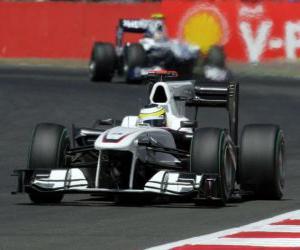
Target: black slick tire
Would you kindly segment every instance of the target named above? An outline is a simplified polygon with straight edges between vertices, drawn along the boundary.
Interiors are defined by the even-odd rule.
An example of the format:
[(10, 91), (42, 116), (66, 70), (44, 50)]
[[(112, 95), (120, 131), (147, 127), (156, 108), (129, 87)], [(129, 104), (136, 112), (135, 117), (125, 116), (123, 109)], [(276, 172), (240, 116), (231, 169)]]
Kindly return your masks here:
[(282, 198), (285, 183), (284, 158), (285, 149), (283, 132), (281, 130), (278, 125), (260, 125), (255, 124), (251, 125), (248, 125), (244, 127), (241, 139), (240, 152), (240, 159), (239, 178), (242, 190), (254, 192), (255, 198), (268, 199), (272, 199), (277, 200)]
[(225, 53), (223, 47), (215, 45), (209, 49), (207, 57), (206, 62), (207, 65), (212, 66), (219, 68), (225, 68), (225, 64), (226, 58)]
[(190, 168), (191, 172), (198, 174), (216, 174), (219, 176), (218, 181), (218, 195), (221, 200), (220, 204), (225, 205), (227, 201), (230, 197), (234, 187), (236, 167), (235, 150), (231, 139), (224, 129), (212, 128), (202, 128), (195, 131), (192, 141), (191, 146)]
[(134, 69), (134, 68), (138, 67), (142, 68), (146, 66), (147, 60), (147, 56), (146, 52), (141, 44), (135, 43), (133, 43), (126, 47), (125, 52), (125, 59), (124, 57), (125, 67), (126, 80), (128, 83), (132, 83), (141, 82), (141, 80), (137, 80), (135, 79), (130, 75)]
[(108, 43), (96, 42), (93, 47), (91, 55), (91, 57), (89, 65), (89, 70), (90, 80), (95, 82), (100, 81), (111, 81), (115, 71), (117, 63), (117, 58), (114, 46), (112, 44)]
[[(65, 157), (65, 151), (70, 147), (70, 141), (67, 132), (66, 128), (62, 126), (57, 124), (47, 123), (42, 123), (37, 125), (34, 131), (31, 146), (29, 152), (28, 169), (39, 171), (45, 169), (45, 170), (54, 169), (66, 168), (68, 164)], [(33, 203), (58, 203), (63, 199), (63, 194), (54, 192), (45, 192), (33, 191), (29, 193), (29, 197)]]

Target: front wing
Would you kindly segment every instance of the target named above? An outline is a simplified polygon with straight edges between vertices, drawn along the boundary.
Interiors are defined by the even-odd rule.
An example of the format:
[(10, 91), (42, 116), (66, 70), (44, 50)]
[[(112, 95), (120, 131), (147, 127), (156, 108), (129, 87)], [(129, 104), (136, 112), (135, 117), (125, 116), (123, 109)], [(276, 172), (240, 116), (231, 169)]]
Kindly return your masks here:
[(95, 193), (99, 194), (112, 193), (145, 194), (151, 194), (171, 196), (190, 196), (199, 199), (207, 200), (208, 199), (214, 200), (219, 199), (219, 177), (215, 174), (208, 174), (198, 175), (193, 173), (162, 170), (158, 172), (145, 184), (144, 189), (109, 189), (105, 188), (89, 187), (89, 184), (81, 170), (77, 168), (72, 168), (70, 169), (63, 169), (51, 170), (47, 172), (42, 172), (30, 170), (16, 170), (14, 175), (18, 176), (18, 184), (17, 191), (12, 193), (49, 192), (74, 193)]

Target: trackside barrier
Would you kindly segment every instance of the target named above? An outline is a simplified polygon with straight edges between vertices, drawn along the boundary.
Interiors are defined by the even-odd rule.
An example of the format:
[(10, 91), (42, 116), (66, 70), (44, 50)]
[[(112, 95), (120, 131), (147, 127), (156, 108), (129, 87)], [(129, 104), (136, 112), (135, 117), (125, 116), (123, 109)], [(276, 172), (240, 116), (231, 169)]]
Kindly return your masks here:
[[(127, 18), (149, 18), (151, 14), (160, 11), (161, 3), (136, 3), (138, 4), (104, 3), (100, 4), (94, 3), (78, 3), (58, 2), (36, 3), (26, 3), (0, 2), (0, 57), (17, 57), (21, 58), (30, 57), (53, 58), (80, 58), (84, 59), (89, 57), (91, 48), (94, 41), (106, 41), (115, 42), (116, 27), (120, 17)], [(134, 39), (134, 36), (127, 39)]]
[[(133, 4), (117, 3), (74, 3), (60, 2), (36, 3), (0, 2), (0, 57), (13, 58), (37, 57), (44, 58), (72, 58), (85, 59), (89, 58), (92, 45), (94, 41), (115, 42), (115, 31), (119, 18), (148, 18), (152, 13), (163, 12), (166, 17), (167, 28), (170, 36), (182, 39), (200, 46), (204, 54), (212, 44), (224, 44), (228, 58), (246, 62), (256, 62), (277, 59), (297, 60), (300, 55), (300, 2), (290, 3), (286, 1), (260, 1), (254, 3), (238, 0), (217, 0), (213, 1), (203, 0), (164, 0), (160, 3), (137, 3)], [(137, 36), (132, 35), (126, 38), (130, 41), (136, 40)]]

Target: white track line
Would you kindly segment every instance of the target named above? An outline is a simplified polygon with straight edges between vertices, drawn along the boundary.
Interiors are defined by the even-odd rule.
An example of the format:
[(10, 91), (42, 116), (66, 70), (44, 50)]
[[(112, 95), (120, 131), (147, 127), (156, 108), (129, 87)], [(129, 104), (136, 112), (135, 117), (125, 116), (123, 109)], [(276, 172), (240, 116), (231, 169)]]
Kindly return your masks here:
[(300, 226), (286, 225), (265, 225), (265, 226), (253, 228), (246, 230), (249, 232), (253, 231), (268, 232), (288, 232), (295, 233), (300, 232)]
[(300, 219), (300, 210), (296, 210), (270, 218), (246, 225), (214, 233), (196, 237), (191, 238), (149, 248), (146, 250), (166, 250), (185, 245), (207, 245), (211, 244), (216, 245), (233, 245), (266, 246), (281, 246), (292, 247), (297, 246), (300, 248), (300, 238), (283, 238), (285, 239), (278, 238), (268, 239), (254, 238), (256, 239), (248, 238), (223, 238), (223, 237), (241, 232), (255, 231), (268, 230), (272, 230), (268, 232), (278, 232), (273, 230), (278, 230), (272, 227), (279, 228), (292, 231), (283, 231), (286, 232), (300, 232), (300, 231), (295, 231), (300, 228), (299, 226), (271, 226), (270, 224), (281, 221), (287, 219)]

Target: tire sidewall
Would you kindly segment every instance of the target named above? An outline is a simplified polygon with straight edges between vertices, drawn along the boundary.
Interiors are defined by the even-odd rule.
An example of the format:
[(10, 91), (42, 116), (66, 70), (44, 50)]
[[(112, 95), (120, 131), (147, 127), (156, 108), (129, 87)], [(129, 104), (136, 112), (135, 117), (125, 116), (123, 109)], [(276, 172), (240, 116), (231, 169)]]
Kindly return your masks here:
[(276, 200), (281, 199), (283, 195), (285, 170), (284, 165), (285, 145), (283, 132), (281, 130), (277, 125), (267, 124), (253, 124), (245, 126), (243, 131), (240, 149), (239, 181), (243, 190), (247, 192), (253, 192), (254, 198), (263, 199), (272, 199)]
[[(65, 156), (66, 151), (70, 146), (70, 142), (69, 138), (67, 134), (67, 129), (61, 125), (46, 123), (38, 124), (34, 130), (31, 144), (29, 148), (28, 165), (28, 169), (35, 170), (33, 174), (32, 178), (34, 178), (35, 174), (44, 169), (47, 171), (51, 169), (56, 169), (67, 168), (68, 166)], [(63, 193), (51, 192), (41, 192), (34, 189), (28, 193), (29, 197), (32, 202), (37, 204), (52, 203), (59, 203), (63, 198)], [(50, 137), (54, 136), (55, 145), (48, 145), (44, 141), (44, 145), (39, 145), (43, 140), (39, 139), (44, 139), (48, 137), (43, 134), (48, 132)], [(49, 153), (51, 154), (50, 159), (45, 155), (38, 155), (42, 152), (47, 152), (47, 146), (50, 147)], [(37, 146), (43, 146), (46, 148), (41, 151), (33, 151), (39, 149)], [(55, 147), (56, 150), (53, 150), (50, 146)], [(49, 162), (43, 160), (44, 156)]]
[[(233, 143), (229, 135), (224, 132), (226, 131), (222, 131), (222, 137), (220, 138), (219, 153), (220, 160), (219, 161), (219, 166), (220, 180), (219, 184), (220, 186), (220, 190), (222, 193), (222, 197), (224, 197), (224, 202), (226, 202), (230, 197), (233, 191), (234, 186), (235, 182), (236, 164), (235, 157), (235, 152)], [(227, 163), (225, 157), (227, 157), (228, 162)], [(230, 166), (226, 165), (228, 163)]]
[(284, 164), (284, 160), (285, 148), (283, 134), (281, 130), (280, 129), (277, 133), (275, 143), (275, 151), (274, 178), (273, 180), (274, 190), (276, 190), (276, 195), (279, 200), (283, 195), (283, 191), (285, 183), (285, 170), (283, 164)]
[(139, 83), (143, 80), (142, 79), (136, 78), (131, 75), (134, 72), (135, 68), (142, 68), (146, 66), (147, 60), (147, 56), (146, 52), (141, 44), (137, 43), (132, 43), (134, 44), (130, 44), (124, 48), (124, 61), (123, 68), (126, 80), (126, 82), (131, 83)]
[[(67, 129), (61, 125), (48, 123), (42, 123), (38, 124), (34, 130), (30, 147), (29, 146), (28, 169), (54, 169), (63, 168), (67, 167), (64, 160), (65, 152), (70, 146), (70, 140), (67, 134)], [(42, 157), (48, 158), (48, 154), (47, 157), (34, 152), (39, 145), (34, 145), (39, 142), (37, 137), (42, 133), (42, 130), (49, 127), (55, 131), (57, 137), (55, 140), (55, 145), (48, 145), (56, 148), (49, 150), (52, 154), (49, 164), (44, 162), (39, 160), (44, 158)], [(40, 163), (36, 165), (36, 161), (40, 161)], [(47, 152), (46, 148), (43, 153)]]
[(111, 81), (111, 80), (114, 75), (115, 70), (117, 65), (117, 57), (115, 49), (113, 45), (109, 43), (97, 42), (96, 42), (93, 47), (89, 64), (89, 74), (91, 81)]
[[(211, 128), (203, 128), (205, 129), (200, 129), (195, 132), (191, 146), (191, 150), (190, 171), (199, 174), (218, 174), (218, 191), (223, 205), (230, 198), (232, 191), (234, 187), (235, 179), (236, 163), (234, 147), (232, 141), (230, 137), (225, 130), (221, 129)], [(228, 157), (232, 158), (229, 166), (225, 166), (225, 156), (226, 150), (232, 153)], [(203, 158), (198, 155), (208, 152)], [(198, 143), (199, 150), (196, 149)], [(200, 143), (195, 141), (196, 140), (200, 140)], [(212, 142), (208, 142), (209, 139)], [(205, 149), (202, 147), (208, 147)], [(201, 164), (201, 160), (202, 162), (204, 165)], [(207, 136), (204, 135), (207, 133)]]

